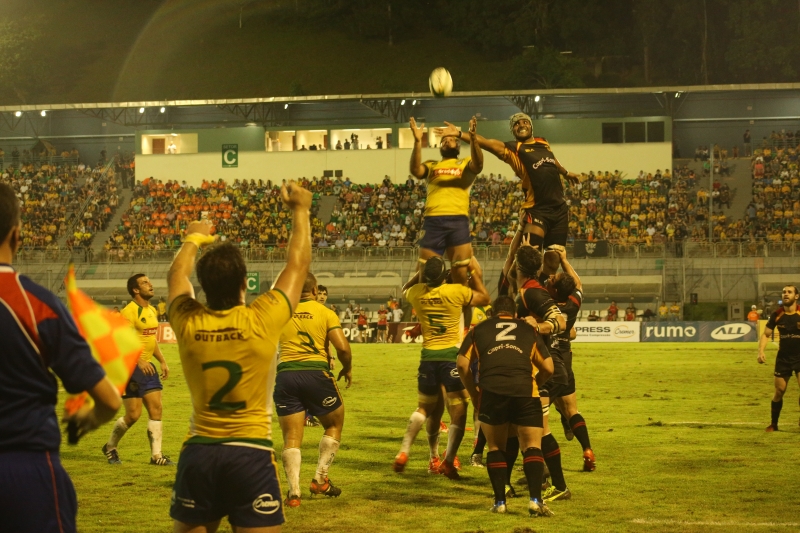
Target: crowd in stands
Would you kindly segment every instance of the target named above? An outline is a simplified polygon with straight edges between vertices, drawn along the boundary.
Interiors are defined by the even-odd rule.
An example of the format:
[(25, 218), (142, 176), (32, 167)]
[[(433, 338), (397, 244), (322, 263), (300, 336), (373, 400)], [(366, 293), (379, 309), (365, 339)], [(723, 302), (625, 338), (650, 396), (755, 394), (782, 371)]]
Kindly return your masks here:
[(798, 170), (798, 156), (800, 152), (797, 148), (775, 149), (767, 147), (755, 150), (751, 164), (752, 172), (752, 202), (748, 205), (743, 222), (751, 237), (756, 240), (766, 240), (770, 242), (787, 242), (800, 241), (800, 174)]

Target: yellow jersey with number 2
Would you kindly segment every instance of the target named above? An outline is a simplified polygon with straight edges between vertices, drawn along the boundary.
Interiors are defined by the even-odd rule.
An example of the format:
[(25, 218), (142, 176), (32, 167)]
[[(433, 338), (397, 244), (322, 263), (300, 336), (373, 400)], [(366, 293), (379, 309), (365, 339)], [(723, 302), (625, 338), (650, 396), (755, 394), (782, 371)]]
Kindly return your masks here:
[(240, 305), (223, 311), (212, 310), (187, 295), (177, 297), (170, 306), (169, 315), (177, 340), (183, 369), (191, 395), (193, 412), (191, 416), (189, 433), (184, 444), (237, 444), (272, 449), (271, 431), (272, 399), (275, 380), (276, 354), (281, 330), (291, 318), (291, 309), (287, 296), (277, 288), (261, 295), (249, 306)]
[(472, 289), (463, 285), (445, 284), (432, 288), (423, 283), (419, 283), (406, 290), (404, 296), (411, 303), (420, 321), (423, 335), (423, 347), (420, 359), (430, 361), (456, 361), (464, 330), (462, 308), (470, 303), (472, 299)]
[(328, 333), (334, 329), (341, 328), (340, 320), (334, 312), (317, 301), (309, 299), (302, 299), (296, 308), (291, 319), (281, 331), (278, 371), (293, 370), (329, 370), (329, 365), (326, 344)]

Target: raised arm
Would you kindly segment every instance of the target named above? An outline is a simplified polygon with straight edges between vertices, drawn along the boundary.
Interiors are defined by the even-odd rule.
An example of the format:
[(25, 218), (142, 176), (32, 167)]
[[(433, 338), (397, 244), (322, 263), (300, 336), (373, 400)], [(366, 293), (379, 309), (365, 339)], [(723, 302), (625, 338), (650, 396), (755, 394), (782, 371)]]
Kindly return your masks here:
[(423, 127), (417, 127), (415, 119), (412, 117), (409, 122), (412, 133), (414, 137), (414, 145), (411, 156), (410, 165), (410, 173), (418, 179), (423, 179), (427, 176), (428, 170), (423, 164), (422, 166), (421, 156), (423, 132)]
[(576, 290), (582, 291), (582, 283), (580, 277), (568, 261), (566, 253), (566, 249), (559, 247), (557, 251), (559, 255), (561, 264), (563, 269), (565, 273), (572, 277), (576, 281)]
[(287, 263), (275, 281), (274, 288), (278, 289), (284, 293), (289, 301), (292, 311), (296, 307), (300, 299), (302, 288), (307, 276), (311, 260), (310, 213), (312, 193), (293, 181), (289, 182), (281, 187), (281, 196), (284, 203), (292, 210), (292, 230), (287, 249)]
[(421, 276), (421, 272), (419, 269), (408, 282), (406, 282), (402, 288), (403, 293), (415, 285), (419, 283), (420, 283)]
[(204, 221), (196, 221), (189, 224), (184, 242), (178, 253), (173, 260), (167, 275), (168, 293), (167, 303), (168, 309), (173, 301), (179, 296), (186, 295), (194, 299), (195, 295), (190, 279), (198, 249), (214, 242), (214, 237), (210, 235), (211, 225)]
[(441, 136), (455, 136), (464, 142), (472, 144), (473, 136), (477, 142), (478, 147), (488, 151), (502, 160), (505, 147), (504, 142), (493, 139), (487, 139), (483, 137), (476, 132), (472, 133), (472, 121), (470, 121), (470, 132), (462, 132), (459, 128), (448, 122), (445, 122), (446, 128), (438, 128), (434, 131)]
[(475, 116), (473, 116), (469, 124), (471, 158), (469, 166), (471, 171), (476, 175), (480, 173), (483, 169), (483, 153), (479, 144), (476, 139), (477, 131), (477, 120)]
[(475, 307), (480, 306), (491, 304), (491, 298), (487, 289), (483, 282), (482, 277), (483, 273), (482, 268), (476, 258), (472, 256), (469, 267), (470, 276), (469, 285), (473, 293), (470, 305)]
[(555, 163), (557, 167), (560, 174), (565, 176), (568, 181), (572, 184), (576, 184), (579, 183), (579, 175), (575, 173), (568, 172), (555, 157)]

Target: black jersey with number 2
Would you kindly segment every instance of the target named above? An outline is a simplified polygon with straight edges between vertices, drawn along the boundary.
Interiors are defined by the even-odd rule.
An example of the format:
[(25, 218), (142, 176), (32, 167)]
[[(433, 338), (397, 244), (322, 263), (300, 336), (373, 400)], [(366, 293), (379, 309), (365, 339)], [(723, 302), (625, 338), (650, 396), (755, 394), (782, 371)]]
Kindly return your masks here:
[(775, 330), (777, 328), (780, 337), (777, 357), (784, 359), (790, 359), (795, 360), (800, 359), (800, 313), (796, 312), (791, 314), (786, 314), (783, 307), (774, 312), (767, 323), (766, 328)]
[(518, 397), (538, 397), (539, 393), (535, 378), (538, 371), (536, 365), (541, 364), (543, 360), (550, 357), (542, 338), (533, 327), (522, 320), (504, 316), (497, 316), (480, 323), (467, 334), (462, 344), (461, 353), (472, 361), (477, 358), (478, 362), (478, 384), (481, 389), (505, 396)]

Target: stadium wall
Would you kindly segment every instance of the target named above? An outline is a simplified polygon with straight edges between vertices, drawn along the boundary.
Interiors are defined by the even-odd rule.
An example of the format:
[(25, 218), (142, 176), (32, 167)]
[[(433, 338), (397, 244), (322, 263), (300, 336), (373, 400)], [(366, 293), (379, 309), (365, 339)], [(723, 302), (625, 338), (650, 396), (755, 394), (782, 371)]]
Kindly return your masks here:
[[(193, 154), (169, 155), (138, 155), (136, 162), (136, 177), (139, 181), (149, 177), (164, 181), (171, 180), (185, 181), (190, 185), (199, 185), (203, 180), (270, 179), (274, 182), (302, 177), (322, 176), (325, 170), (340, 170), (355, 183), (375, 183), (387, 175), (395, 182), (403, 182), (408, 175), (410, 150), (404, 149), (383, 150), (282, 152), (240, 151), (236, 168), (222, 168), (222, 146), (220, 142), (216, 151)], [(553, 144), (553, 149), (562, 164), (570, 171), (579, 172), (617, 169), (629, 175), (637, 174), (641, 170), (651, 171), (672, 167), (671, 142), (659, 143), (617, 144)], [(508, 165), (489, 154), (485, 154), (484, 172), (511, 176)], [(423, 149), (423, 159), (440, 159), (438, 149)], [(462, 155), (468, 155), (468, 147), (462, 147)]]

